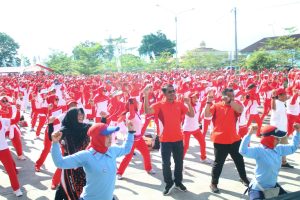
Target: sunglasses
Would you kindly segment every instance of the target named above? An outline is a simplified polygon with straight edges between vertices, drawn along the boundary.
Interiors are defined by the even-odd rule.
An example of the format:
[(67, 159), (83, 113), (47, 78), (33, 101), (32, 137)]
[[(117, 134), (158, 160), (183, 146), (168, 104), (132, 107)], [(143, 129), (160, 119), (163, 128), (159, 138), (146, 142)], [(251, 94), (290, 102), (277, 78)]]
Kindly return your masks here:
[(177, 92), (174, 90), (170, 90), (165, 93), (171, 94)]
[(7, 103), (9, 101), (5, 100), (0, 101), (3, 103)]
[(55, 99), (55, 101), (59, 101), (59, 99)]

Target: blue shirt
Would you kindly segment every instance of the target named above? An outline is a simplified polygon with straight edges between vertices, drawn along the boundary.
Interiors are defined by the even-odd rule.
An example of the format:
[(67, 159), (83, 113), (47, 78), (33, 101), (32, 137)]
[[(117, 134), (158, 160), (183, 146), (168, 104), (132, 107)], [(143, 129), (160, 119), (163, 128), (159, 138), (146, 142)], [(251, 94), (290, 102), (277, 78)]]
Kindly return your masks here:
[(255, 147), (249, 147), (250, 140), (251, 136), (249, 134), (244, 137), (242, 141), (239, 149), (239, 153), (246, 157), (255, 159), (256, 161), (255, 175), (255, 179), (252, 180), (250, 184), (252, 189), (257, 190), (262, 190), (257, 185), (258, 182), (262, 188), (266, 189), (275, 187), (277, 180), (282, 161), (282, 157), (294, 153), (297, 149), (299, 141), (300, 134), (298, 131), (293, 137), (292, 144), (289, 145), (285, 144), (279, 144), (273, 149), (268, 148), (262, 145)]
[(83, 167), (86, 174), (86, 186), (84, 186), (81, 196), (84, 200), (113, 200), (113, 193), (115, 186), (116, 174), (117, 166), (116, 162), (116, 158), (128, 154), (132, 148), (134, 135), (132, 134), (128, 134), (127, 140), (124, 146), (111, 146), (105, 154), (98, 153), (92, 148), (78, 152), (69, 156), (63, 157), (60, 150), (59, 143), (52, 143), (52, 158), (56, 166), (57, 167), (63, 169), (70, 169), (74, 168)]

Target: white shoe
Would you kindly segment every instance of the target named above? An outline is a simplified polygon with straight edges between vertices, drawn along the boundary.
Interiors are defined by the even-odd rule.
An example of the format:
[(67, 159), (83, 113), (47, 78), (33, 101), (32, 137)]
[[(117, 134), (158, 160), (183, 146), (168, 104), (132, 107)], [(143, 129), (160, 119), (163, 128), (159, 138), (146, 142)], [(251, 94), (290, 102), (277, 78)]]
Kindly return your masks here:
[(15, 191), (14, 190), (14, 194), (18, 197), (22, 196), (23, 194), (21, 190), (19, 189)]
[(18, 156), (18, 160), (26, 160), (26, 156), (25, 158), (24, 155), (20, 155), (22, 156)]
[(205, 159), (200, 161), (202, 162), (200, 163), (208, 164), (209, 164), (209, 165), (213, 163), (213, 161), (208, 158)]
[(37, 140), (41, 138), (39, 136), (35, 136), (34, 140)]
[(122, 180), (123, 179), (122, 175), (118, 174), (117, 173), (117, 178), (118, 180)]
[(153, 169), (152, 169), (146, 173), (148, 173), (148, 174), (152, 175), (156, 174), (156, 171)]

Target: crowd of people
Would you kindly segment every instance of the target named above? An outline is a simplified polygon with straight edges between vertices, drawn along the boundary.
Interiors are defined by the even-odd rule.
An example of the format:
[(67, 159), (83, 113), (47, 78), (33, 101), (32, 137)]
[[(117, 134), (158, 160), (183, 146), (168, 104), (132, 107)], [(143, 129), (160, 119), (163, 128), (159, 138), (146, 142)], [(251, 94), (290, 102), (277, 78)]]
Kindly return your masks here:
[[(152, 175), (156, 173), (152, 167), (150, 152), (144, 138), (148, 125), (152, 120), (156, 125), (156, 134), (153, 139), (154, 149), (160, 149), (162, 162), (162, 172), (165, 185), (162, 195), (169, 195), (174, 187), (183, 192), (188, 190), (183, 183), (183, 161), (188, 150), (191, 134), (199, 142), (200, 150), (199, 162), (212, 165), (210, 189), (215, 193), (219, 192), (218, 183), (226, 159), (229, 153), (238, 171), (242, 184), (249, 188), (250, 199), (263, 199), (265, 190), (272, 188), (281, 188), (277, 195), (286, 193), (276, 181), (280, 167), (293, 168), (287, 161), (286, 156), (296, 151), (299, 142), (300, 122), (300, 70), (294, 69), (288, 71), (265, 70), (260, 72), (242, 70), (238, 73), (234, 71), (177, 71), (144, 73), (112, 73), (90, 76), (76, 76), (35, 74), (0, 76), (0, 130), (0, 159), (10, 179), (12, 188), (17, 197), (22, 195), (15, 162), (5, 140), (10, 139), (20, 161), (24, 159), (20, 127), (29, 126), (36, 139), (40, 138), (41, 133), (44, 129), (44, 145), (39, 158), (35, 163), (35, 171), (39, 172), (52, 147), (52, 157), (57, 168), (53, 176), (51, 189), (56, 190), (55, 199), (100, 199), (110, 200), (115, 198), (113, 194), (116, 177), (121, 179), (136, 150), (141, 152), (146, 172)], [(256, 177), (249, 182), (245, 168), (244, 157), (256, 159), (257, 167), (255, 173)], [(209, 131), (214, 150), (214, 160), (207, 159), (205, 134)], [(261, 147), (250, 146), (250, 136), (253, 132), (261, 141)], [(24, 112), (30, 112), (30, 123), (23, 118)], [(269, 126), (263, 126), (264, 119), (270, 114)], [(171, 169), (171, 155), (175, 161), (174, 176)], [(288, 138), (295, 133), (292, 145), (288, 145)], [(118, 167), (116, 157), (125, 156)], [(116, 145), (119, 140), (125, 141), (125, 145), (121, 146)], [(107, 188), (102, 194), (96, 187)]]

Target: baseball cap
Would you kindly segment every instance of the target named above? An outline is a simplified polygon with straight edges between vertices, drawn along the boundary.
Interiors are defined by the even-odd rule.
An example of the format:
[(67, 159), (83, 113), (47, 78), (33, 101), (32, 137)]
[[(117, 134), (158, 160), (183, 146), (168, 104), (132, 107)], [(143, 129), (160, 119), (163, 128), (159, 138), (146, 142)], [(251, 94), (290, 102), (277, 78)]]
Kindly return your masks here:
[(105, 135), (103, 136), (109, 135), (119, 130), (120, 130), (120, 128), (116, 126), (108, 126), (107, 124), (101, 123), (96, 123), (90, 127), (88, 131), (88, 135), (92, 137), (96, 136), (98, 134)]
[(280, 138), (286, 136), (287, 132), (279, 130), (274, 126), (268, 125), (261, 128), (261, 136), (265, 137), (270, 136), (272, 136)]

